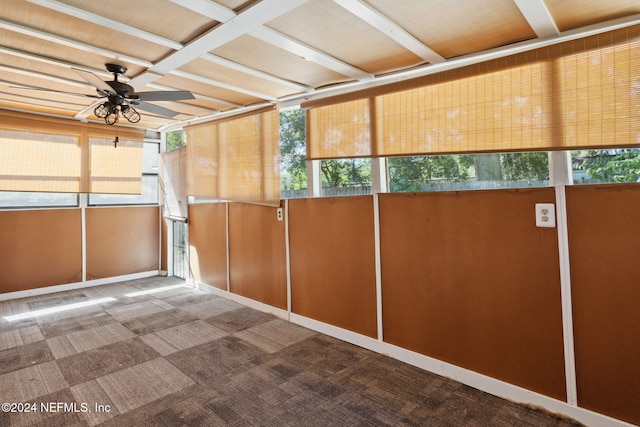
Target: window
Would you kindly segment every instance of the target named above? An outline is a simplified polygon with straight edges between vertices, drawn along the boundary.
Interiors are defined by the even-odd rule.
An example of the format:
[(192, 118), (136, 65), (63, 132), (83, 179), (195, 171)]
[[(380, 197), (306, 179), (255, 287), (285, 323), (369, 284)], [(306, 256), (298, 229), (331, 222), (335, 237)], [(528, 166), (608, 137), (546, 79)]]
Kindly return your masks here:
[(185, 223), (181, 222), (172, 221), (173, 241), (172, 255), (173, 259), (173, 275), (177, 277), (184, 278), (188, 278), (188, 267), (187, 252), (188, 248), (187, 243), (187, 228)]
[(320, 166), (322, 185), (321, 196), (349, 196), (371, 194), (371, 159), (367, 158), (355, 158), (347, 159), (322, 160)]
[(280, 141), (281, 161), (280, 165), (281, 187), (281, 199), (298, 198), (304, 198), (307, 194), (306, 147), (306, 129), (305, 111), (298, 109), (280, 112)]
[(44, 207), (74, 207), (78, 206), (78, 193), (57, 193), (35, 192), (0, 192), (0, 209), (5, 208), (21, 208)]
[(152, 142), (145, 142), (143, 146), (142, 169), (142, 193), (138, 195), (104, 194), (89, 194), (89, 205), (115, 205), (138, 204), (158, 204), (158, 161), (160, 144)]
[(631, 182), (640, 182), (640, 149), (607, 149), (605, 150), (587, 150), (573, 151), (571, 153), (574, 184), (620, 183)]
[(468, 189), (485, 189), (531, 187), (537, 187), (549, 185), (549, 168), (547, 151), (526, 153), (459, 154), (453, 155), (414, 156), (388, 158), (388, 171), (390, 192), (446, 191)]
[(184, 130), (177, 130), (175, 131), (167, 132), (166, 137), (167, 135), (167, 144), (166, 151), (172, 151), (175, 149), (182, 147), (186, 145), (186, 135)]

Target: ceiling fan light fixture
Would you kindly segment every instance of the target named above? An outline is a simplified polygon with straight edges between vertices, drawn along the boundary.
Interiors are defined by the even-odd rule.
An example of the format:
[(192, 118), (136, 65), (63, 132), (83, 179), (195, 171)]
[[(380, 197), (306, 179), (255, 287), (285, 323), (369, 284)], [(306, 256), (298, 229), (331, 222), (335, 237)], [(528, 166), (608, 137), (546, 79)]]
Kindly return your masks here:
[(110, 114), (112, 113), (113, 109), (112, 105), (108, 102), (104, 102), (96, 107), (94, 110), (94, 115), (99, 118), (105, 118)]
[(139, 113), (132, 107), (128, 105), (123, 105), (120, 107), (123, 115), (128, 121), (132, 123), (136, 123), (140, 121), (141, 117)]
[(112, 111), (104, 118), (106, 123), (109, 125), (113, 125), (117, 123), (119, 116), (119, 110), (115, 109)]

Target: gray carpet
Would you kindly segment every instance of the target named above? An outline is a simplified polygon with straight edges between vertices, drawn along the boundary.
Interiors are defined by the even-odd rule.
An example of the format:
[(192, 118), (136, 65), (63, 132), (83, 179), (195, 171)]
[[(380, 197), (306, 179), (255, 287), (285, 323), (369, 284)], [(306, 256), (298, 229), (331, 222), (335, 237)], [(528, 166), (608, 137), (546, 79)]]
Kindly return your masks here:
[[(464, 385), (204, 292), (184, 286), (148, 295), (125, 296), (130, 293), (183, 283), (179, 279), (159, 277), (1, 302), (0, 307), (0, 402), (14, 402), (9, 412), (0, 412), (0, 426), (224, 426), (477, 426), (569, 426), (580, 424), (512, 403)], [(114, 301), (7, 322), (3, 317), (31, 311), (100, 299), (113, 296)]]

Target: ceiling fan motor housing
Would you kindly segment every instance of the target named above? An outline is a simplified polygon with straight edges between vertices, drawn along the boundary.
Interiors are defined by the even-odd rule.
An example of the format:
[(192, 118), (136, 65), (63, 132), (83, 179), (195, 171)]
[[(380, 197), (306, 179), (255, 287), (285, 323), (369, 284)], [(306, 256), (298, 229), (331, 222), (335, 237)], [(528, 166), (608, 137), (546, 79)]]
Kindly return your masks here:
[(111, 86), (118, 95), (124, 98), (129, 98), (130, 95), (134, 93), (134, 88), (131, 86), (127, 84), (114, 80), (115, 81), (111, 81), (105, 82), (110, 86)]

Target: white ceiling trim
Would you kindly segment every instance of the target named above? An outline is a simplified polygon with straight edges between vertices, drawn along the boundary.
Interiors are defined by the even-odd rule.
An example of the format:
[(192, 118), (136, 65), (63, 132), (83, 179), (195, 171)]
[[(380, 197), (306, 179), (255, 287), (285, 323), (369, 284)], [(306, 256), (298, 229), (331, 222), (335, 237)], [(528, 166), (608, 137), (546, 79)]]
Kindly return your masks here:
[(174, 70), (169, 72), (170, 74), (185, 78), (225, 89), (262, 99), (274, 101), (278, 98), (273, 97), (273, 96), (250, 90), (237, 86), (228, 84), (190, 73), (179, 70)]
[[(15, 100), (10, 97), (0, 96), (0, 100), (18, 104), (23, 104), (41, 108), (54, 108), (49, 105), (41, 103), (43, 100), (30, 97), (27, 99), (35, 99), (36, 102), (25, 101), (24, 98), (26, 97), (20, 97), (20, 101)], [(84, 107), (84, 104), (78, 104), (70, 103), (58, 100), (56, 101), (44, 100), (48, 103), (52, 103), (55, 102), (55, 109), (64, 111), (73, 112), (77, 111), (77, 108), (81, 106)], [(0, 92), (0, 94), (5, 94), (7, 93)]]
[(262, 26), (251, 30), (250, 35), (296, 55), (300, 57), (346, 76), (353, 78), (359, 81), (368, 81), (374, 79), (373, 75), (340, 60), (323, 52), (305, 45), (300, 42), (274, 30)]
[(205, 0), (169, 0), (172, 2), (202, 15), (223, 23), (233, 18), (237, 15), (233, 10), (228, 8), (213, 1)]
[(158, 131), (168, 131), (181, 128), (185, 126), (196, 124), (218, 119), (235, 116), (236, 115), (257, 110), (268, 107), (275, 107), (275, 104), (270, 102), (264, 102), (262, 103), (249, 105), (230, 111), (225, 111), (206, 116), (199, 117), (166, 125), (158, 129)]
[[(78, 68), (99, 75), (101, 75), (106, 78), (114, 76), (105, 69), (100, 70), (76, 64), (50, 58), (9, 48), (4, 46), (0, 46), (0, 52), (25, 59), (42, 63), (49, 65), (57, 66), (71, 69), (72, 68)], [(128, 76), (120, 76), (120, 80), (124, 82), (128, 80)]]
[(103, 27), (117, 31), (170, 48), (177, 50), (181, 49), (183, 45), (177, 42), (122, 23), (72, 6), (70, 6), (55, 0), (26, 0), (31, 3), (92, 23), (96, 24)]
[(560, 33), (555, 22), (543, 0), (514, 0), (514, 1), (526, 20), (539, 38), (543, 38), (553, 36), (558, 36)]
[(270, 74), (238, 63), (219, 56), (208, 53), (205, 53), (201, 58), (213, 63), (260, 78), (277, 84), (295, 89), (301, 91), (312, 92), (314, 88), (274, 76)]
[[(262, 0), (226, 22), (219, 25), (186, 45), (182, 49), (177, 51), (150, 67), (149, 71), (163, 74), (169, 73), (183, 65), (245, 34), (247, 30), (261, 25), (266, 22), (299, 6), (309, 0), (290, 0), (286, 1), (276, 0)], [(160, 77), (158, 73), (151, 76), (140, 76), (140, 81), (147, 84)], [(138, 85), (138, 77), (132, 80), (132, 86)]]
[[(343, 62), (323, 52), (312, 48), (273, 30), (265, 28), (263, 24), (305, 3), (307, 0), (298, 0), (294, 7), (288, 7), (277, 12), (270, 10), (270, 15), (267, 19), (263, 16), (253, 16), (253, 23), (249, 23), (250, 29), (247, 33), (277, 47), (288, 51), (324, 67), (361, 81), (367, 81), (373, 78), (372, 75)], [(248, 13), (258, 11), (257, 7), (265, 7), (269, 4), (276, 4), (277, 0), (264, 0), (259, 4), (236, 15), (234, 11), (223, 7), (213, 2), (204, 2), (200, 0), (170, 0), (176, 3), (188, 8), (209, 18), (230, 24), (234, 22), (239, 23), (238, 19), (246, 17)], [(223, 44), (244, 34), (244, 30), (234, 37), (209, 48), (209, 52)], [(311, 93), (313, 88), (299, 85), (296, 89)], [(222, 31), (224, 24), (211, 31)], [(213, 57), (203, 56), (204, 59), (211, 60)], [(260, 73), (260, 71), (256, 70), (250, 74), (256, 75), (255, 72)], [(281, 80), (275, 83), (283, 84)], [(231, 14), (235, 15), (230, 18)]]
[(413, 53), (428, 62), (433, 63), (438, 63), (446, 61), (446, 59), (431, 49), (409, 33), (403, 28), (370, 6), (359, 0), (333, 0), (334, 2), (382, 33)]
[(147, 68), (154, 65), (148, 61), (143, 60), (119, 53), (59, 36), (55, 35), (31, 28), (1, 20), (0, 21), (0, 29), (16, 32), (43, 40), (50, 41), (54, 43), (64, 45), (76, 49), (118, 60), (131, 63), (142, 66)]
[(90, 84), (67, 79), (57, 76), (44, 73), (37, 72), (16, 67), (8, 66), (4, 65), (0, 65), (0, 70), (18, 74), (31, 77), (47, 80), (59, 83), (79, 87), (85, 89), (91, 89), (95, 92), (96, 88)]
[[(57, 98), (54, 102), (54, 100), (44, 99), (37, 96), (33, 96), (18, 94), (11, 92), (4, 91), (0, 91), (0, 93), (6, 96), (17, 97), (21, 99), (32, 99), (39, 102), (53, 102), (57, 103), (59, 102), (68, 105), (74, 105), (77, 107), (82, 107), (86, 106), (86, 102), (85, 103), (77, 102), (71, 102), (64, 97), (68, 96), (74, 98), (85, 99), (83, 100), (87, 101), (92, 98), (85, 97), (79, 94), (56, 94)], [(14, 86), (11, 82), (0, 80), (0, 85)], [(36, 102), (30, 105), (38, 105)]]
[(409, 70), (378, 77), (372, 82), (352, 82), (316, 90), (315, 94), (285, 96), (279, 100), (281, 105), (292, 106), (305, 101), (325, 98), (394, 83), (475, 64), (565, 42), (603, 33), (640, 24), (640, 13), (629, 16), (566, 31), (555, 37), (548, 37), (544, 39), (535, 39), (519, 42), (503, 47), (496, 48), (481, 52), (450, 59), (443, 63), (426, 65)]

